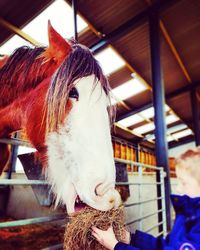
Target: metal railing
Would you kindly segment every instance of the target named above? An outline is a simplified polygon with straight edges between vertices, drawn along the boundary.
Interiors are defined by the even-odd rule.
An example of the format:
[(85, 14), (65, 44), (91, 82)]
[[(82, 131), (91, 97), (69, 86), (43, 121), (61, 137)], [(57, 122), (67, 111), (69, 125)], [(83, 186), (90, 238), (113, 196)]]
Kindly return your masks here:
[[(126, 223), (127, 225), (131, 225), (139, 221), (139, 230), (143, 230), (143, 224), (144, 220), (153, 216), (161, 212), (163, 216), (161, 217), (166, 218), (165, 198), (164, 181), (165, 174), (162, 167), (156, 167), (149, 165), (132, 161), (119, 159), (115, 159), (116, 163), (117, 162), (123, 163), (131, 166), (132, 171), (136, 165), (138, 167), (138, 171), (136, 173), (139, 181), (135, 182), (134, 181), (122, 182), (117, 182), (116, 185), (121, 185), (138, 186), (138, 193), (139, 201), (130, 203), (129, 204), (125, 204), (125, 208), (129, 208), (138, 205), (139, 207), (139, 217), (133, 220)], [(21, 226), (39, 223), (55, 221), (56, 220), (65, 220), (66, 223), (67, 215), (65, 214), (60, 214), (44, 217), (34, 218), (14, 221), (4, 222), (0, 223), (0, 228)], [(0, 185), (48, 185), (47, 181), (39, 180), (35, 180), (13, 179), (0, 179)], [(154, 197), (144, 200), (142, 198), (142, 188), (147, 185), (161, 185), (161, 197)], [(160, 175), (160, 182), (145, 182), (145, 176), (143, 172), (144, 168), (153, 170), (152, 176), (155, 175), (155, 171), (159, 171)], [(158, 210), (155, 206), (155, 211), (144, 215), (143, 205), (155, 201), (159, 200), (163, 201), (162, 202), (162, 209)], [(164, 235), (168, 234), (167, 233), (166, 221), (164, 218), (163, 221), (157, 223), (146, 229), (145, 232), (150, 232), (161, 225), (163, 225), (163, 231), (158, 234), (159, 235), (163, 234)], [(59, 245), (49, 247), (44, 249), (60, 249), (63, 244), (57, 244)], [(150, 174), (150, 172), (147, 173)]]
[[(134, 219), (134, 220), (127, 222), (127, 225), (131, 225), (137, 222), (139, 222), (139, 230), (143, 230), (143, 221), (148, 218), (153, 216), (161, 212), (162, 214), (163, 221), (159, 222), (144, 231), (149, 232), (158, 227), (161, 225), (163, 226), (163, 231), (158, 233), (161, 234), (166, 235), (167, 233), (166, 216), (165, 195), (164, 184), (165, 173), (162, 167), (151, 166), (151, 165), (136, 162), (128, 160), (124, 160), (116, 158), (115, 161), (118, 162), (126, 164), (131, 166), (132, 171), (133, 173), (134, 166), (138, 166), (138, 170), (139, 171), (135, 172), (138, 176), (139, 182), (119, 182), (115, 184), (122, 185), (134, 185), (138, 186), (138, 191), (139, 201), (137, 202), (133, 202), (125, 205), (126, 208), (134, 206), (139, 205), (139, 217)], [(142, 200), (142, 186), (143, 188), (145, 184), (150, 186), (155, 185), (160, 185), (161, 187), (161, 197), (155, 197), (155, 196), (150, 199), (144, 200)], [(155, 212), (143, 215), (144, 214), (143, 205), (154, 201), (159, 201), (157, 200), (161, 200), (162, 204), (162, 209), (158, 210), (158, 208)], [(151, 175), (155, 175), (156, 171), (159, 171), (160, 175), (160, 182), (155, 182), (157, 181), (151, 182), (144, 182), (145, 175), (144, 174), (143, 169), (149, 169), (155, 172)], [(148, 172), (149, 176), (150, 172)]]
[(6, 228), (23, 226), (35, 224), (50, 222), (54, 221), (63, 220), (68, 221), (68, 217), (67, 214), (56, 214), (58, 215), (47, 216), (34, 218), (18, 220), (5, 222), (1, 222), (0, 224), (0, 228)]

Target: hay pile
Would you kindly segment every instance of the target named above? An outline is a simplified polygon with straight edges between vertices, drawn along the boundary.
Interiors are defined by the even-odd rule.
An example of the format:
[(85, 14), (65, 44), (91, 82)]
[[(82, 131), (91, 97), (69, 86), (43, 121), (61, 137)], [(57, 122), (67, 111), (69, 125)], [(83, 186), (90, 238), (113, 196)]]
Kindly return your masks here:
[(64, 238), (64, 250), (106, 250), (106, 248), (96, 241), (96, 239), (92, 236), (91, 231), (91, 226), (95, 226), (103, 230), (107, 230), (111, 224), (112, 225), (116, 236), (117, 240), (123, 241), (123, 232), (125, 219), (124, 212), (124, 208), (122, 207), (105, 212), (93, 209), (93, 208), (88, 207), (77, 213), (73, 214), (70, 218), (70, 222), (67, 226)]

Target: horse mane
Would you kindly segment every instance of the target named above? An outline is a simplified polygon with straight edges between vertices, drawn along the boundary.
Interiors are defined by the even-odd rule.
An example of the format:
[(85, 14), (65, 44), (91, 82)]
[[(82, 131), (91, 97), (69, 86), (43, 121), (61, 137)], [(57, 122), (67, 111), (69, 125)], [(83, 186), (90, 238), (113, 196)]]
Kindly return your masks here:
[[(47, 106), (46, 115), (46, 134), (53, 131), (56, 131), (61, 123), (62, 123), (66, 113), (66, 108), (70, 90), (74, 87), (74, 82), (78, 79), (91, 75), (95, 76), (94, 84), (97, 84), (98, 80), (100, 82), (105, 92), (108, 97), (109, 102), (111, 103), (109, 94), (110, 88), (109, 83), (107, 78), (104, 74), (98, 62), (94, 57), (91, 51), (86, 47), (75, 42), (72, 46), (72, 50), (68, 57), (64, 61), (53, 77), (46, 97), (46, 108)], [(113, 109), (109, 109), (109, 118), (113, 117)]]
[(14, 52), (8, 59), (7, 61), (0, 70), (0, 96), (1, 97), (0, 107), (3, 107), (10, 103), (22, 93), (26, 92), (26, 91), (36, 87), (39, 83), (49, 75), (48, 69), (49, 67), (49, 63), (52, 64), (52, 62), (47, 63), (41, 55), (45, 51), (44, 47), (31, 48), (26, 46), (23, 46), (14, 51)]

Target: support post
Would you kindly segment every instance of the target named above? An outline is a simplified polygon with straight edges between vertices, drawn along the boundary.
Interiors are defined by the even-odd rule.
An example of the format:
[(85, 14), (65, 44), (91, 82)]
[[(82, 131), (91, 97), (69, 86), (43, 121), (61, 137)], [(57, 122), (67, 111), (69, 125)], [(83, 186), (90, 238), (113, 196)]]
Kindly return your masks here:
[[(8, 179), (12, 179), (12, 172), (15, 172), (16, 168), (16, 164), (18, 152), (18, 146), (16, 145), (12, 145), (11, 148), (11, 157), (9, 163), (9, 168), (7, 177)], [(18, 137), (18, 133), (16, 132), (14, 136), (15, 139), (19, 138)]]
[[(152, 74), (153, 103), (155, 111), (155, 116), (154, 120), (155, 124), (156, 151), (156, 158), (157, 166), (162, 167), (166, 173), (166, 177), (164, 179), (165, 192), (166, 214), (167, 230), (169, 231), (171, 228), (171, 224), (170, 201), (170, 179), (168, 163), (168, 147), (166, 139), (166, 133), (165, 110), (164, 86), (162, 77), (160, 57), (160, 37), (159, 20), (158, 13), (159, 12), (155, 11), (150, 13), (149, 17), (150, 39), (151, 64)], [(161, 195), (161, 185), (157, 185), (157, 194), (159, 198)], [(162, 210), (162, 201), (158, 199), (158, 210)], [(158, 215), (159, 222), (166, 219), (162, 217), (162, 211)], [(157, 171), (157, 182), (161, 182), (159, 171)], [(163, 230), (162, 224), (159, 228), (160, 231), (164, 231)]]
[(196, 94), (196, 89), (192, 89), (190, 93), (191, 101), (192, 114), (193, 122), (194, 134), (195, 138), (195, 142), (196, 146), (199, 146), (200, 144), (200, 128), (199, 111), (199, 105)]
[(78, 37), (77, 24), (77, 0), (72, 0), (72, 5), (73, 13), (74, 27), (74, 37), (76, 41), (78, 41)]

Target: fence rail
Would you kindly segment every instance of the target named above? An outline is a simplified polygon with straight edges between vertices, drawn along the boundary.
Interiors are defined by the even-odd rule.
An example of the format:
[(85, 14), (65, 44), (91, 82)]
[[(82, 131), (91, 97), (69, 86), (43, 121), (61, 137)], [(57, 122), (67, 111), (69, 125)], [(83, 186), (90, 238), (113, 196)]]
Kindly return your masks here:
[(66, 220), (67, 218), (67, 214), (57, 214), (59, 215), (55, 215), (43, 217), (32, 218), (28, 219), (18, 220), (5, 222), (1, 222), (0, 224), (0, 228), (5, 228), (16, 227), (29, 225), (43, 223), (55, 221), (60, 220)]
[[(116, 162), (118, 162), (133, 166), (137, 166), (138, 170), (137, 174), (139, 178), (139, 182), (117, 182), (116, 185), (137, 185), (139, 189), (139, 198), (141, 195), (141, 188), (147, 185), (161, 185), (162, 189), (161, 197), (156, 197), (150, 198), (146, 200), (140, 200), (137, 202), (130, 203), (125, 205), (126, 208), (134, 206), (139, 205), (139, 212), (140, 216), (131, 221), (126, 223), (126, 225), (131, 225), (137, 222), (141, 223), (140, 224), (140, 230), (142, 227), (142, 222), (146, 219), (159, 213), (163, 213), (163, 218), (166, 218), (165, 198), (164, 185), (164, 180), (165, 174), (162, 167), (155, 167), (145, 164), (131, 161), (127, 160), (115, 159)], [(59, 214), (57, 215), (49, 216), (45, 217), (31, 218), (29, 219), (5, 222), (0, 222), (0, 228), (11, 227), (23, 226), (28, 225), (39, 223), (49, 222), (59, 220), (67, 220), (67, 214)], [(14, 179), (9, 180), (7, 179), (0, 179), (0, 185), (48, 185), (48, 182), (43, 180), (36, 180)], [(161, 177), (161, 181), (152, 183), (153, 182), (144, 182), (143, 179), (144, 178), (142, 170), (143, 168), (147, 168), (152, 170), (159, 171)], [(159, 200), (163, 201), (162, 202), (162, 209), (156, 211), (145, 215), (143, 215), (143, 205), (155, 201)], [(154, 225), (146, 230), (147, 233), (152, 230), (161, 225), (163, 225), (163, 231), (158, 234), (166, 234), (166, 219)], [(53, 249), (59, 249), (62, 247), (62, 243), (57, 245), (46, 248), (42, 250)]]

